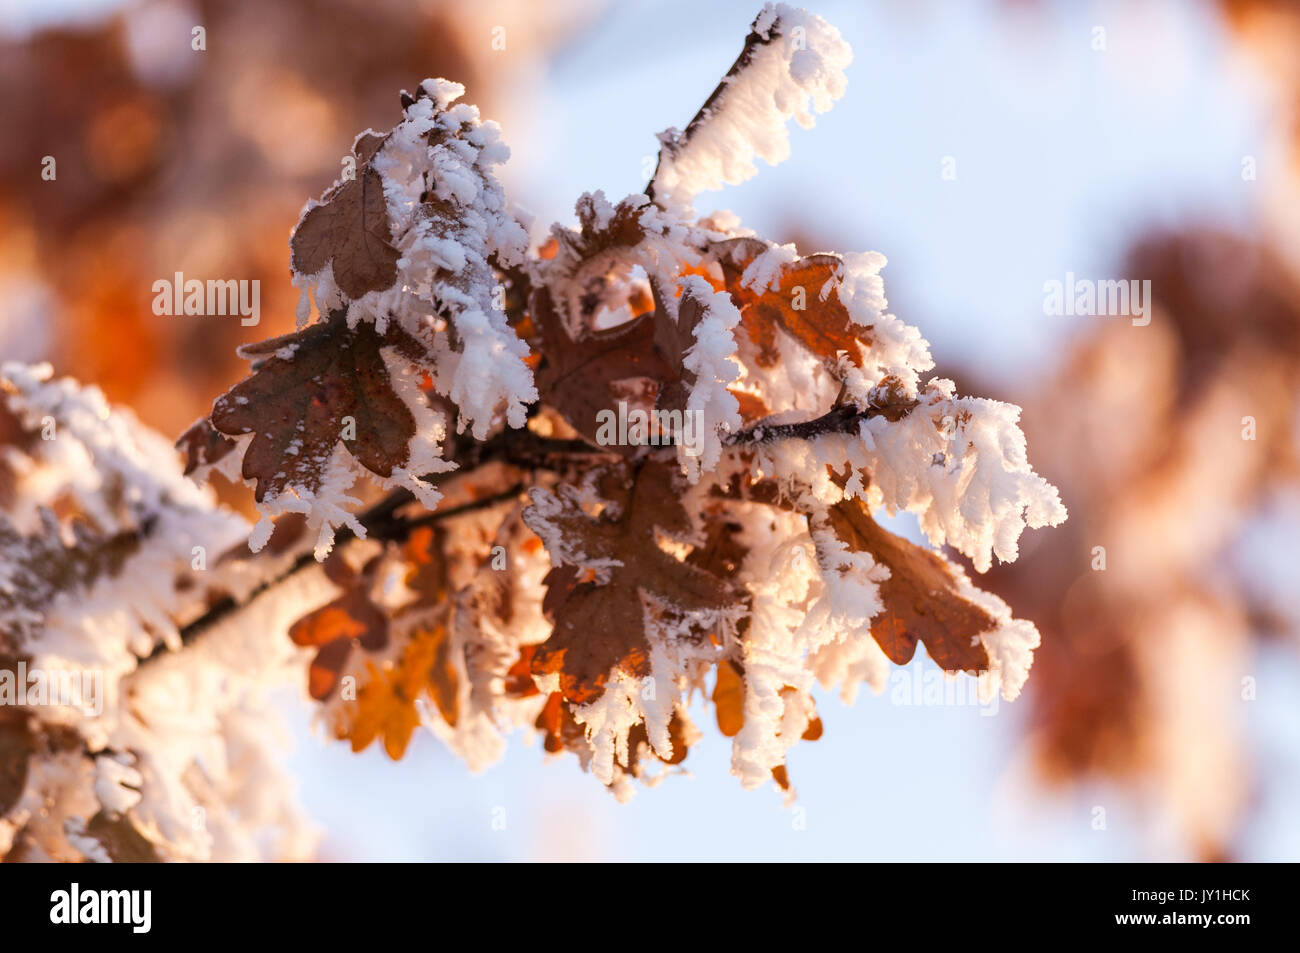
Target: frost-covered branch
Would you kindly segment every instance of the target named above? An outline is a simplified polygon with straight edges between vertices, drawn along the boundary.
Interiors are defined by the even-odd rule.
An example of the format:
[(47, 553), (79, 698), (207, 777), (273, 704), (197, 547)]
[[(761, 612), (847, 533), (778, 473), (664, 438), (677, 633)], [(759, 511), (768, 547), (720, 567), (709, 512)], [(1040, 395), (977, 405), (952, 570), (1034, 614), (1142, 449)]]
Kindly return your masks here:
[[(455, 506), (404, 517), (394, 515), (393, 510), (402, 503), (397, 493), (391, 494), (358, 520), (367, 532), (364, 538), (386, 542), (406, 542), (414, 531), (455, 518), (487, 509), (518, 499), (525, 488), (522, 483), (517, 483), (504, 491)], [(242, 598), (224, 597), (202, 615), (182, 627), (179, 631), (181, 645), (189, 644), (219, 623), (237, 614), (254, 600), (289, 582), (295, 575), (313, 566), (316, 562), (309, 551), (296, 556), (288, 567), (263, 582)], [(342, 545), (356, 538), (350, 529), (344, 529), (336, 539), (336, 545)], [(148, 658), (156, 658), (170, 651), (169, 646), (159, 645)]]
[(724, 443), (729, 446), (743, 446), (753, 444), (765, 444), (785, 440), (811, 440), (830, 434), (848, 434), (857, 432), (864, 421), (877, 417), (898, 420), (919, 404), (915, 398), (906, 398), (896, 403), (890, 404), (868, 405), (864, 410), (850, 404), (840, 404), (815, 419), (790, 423), (775, 423), (760, 421), (725, 438)]

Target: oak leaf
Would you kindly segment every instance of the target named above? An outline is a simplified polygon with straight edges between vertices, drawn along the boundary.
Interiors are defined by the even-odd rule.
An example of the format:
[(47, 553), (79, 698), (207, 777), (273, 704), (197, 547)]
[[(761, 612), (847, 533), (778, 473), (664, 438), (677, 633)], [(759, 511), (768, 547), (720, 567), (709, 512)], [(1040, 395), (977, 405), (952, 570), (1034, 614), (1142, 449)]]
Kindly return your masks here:
[(367, 662), (369, 679), (358, 691), (355, 714), (350, 724), (344, 726), (339, 736), (350, 739), (353, 752), (361, 752), (377, 739), (381, 739), (385, 751), (392, 760), (401, 760), (420, 719), (413, 696), (408, 698), (402, 690), (400, 673), (384, 672), (372, 662)]
[(449, 588), (448, 567), (444, 549), (444, 534), (436, 527), (416, 527), (400, 550), (407, 568), (404, 581), (407, 588), (416, 594), (416, 598), (405, 611), (424, 609), (443, 603), (447, 597)]
[(649, 735), (644, 722), (637, 723), (628, 731), (628, 757), (627, 772), (636, 777), (641, 777), (640, 751), (649, 749), (657, 760), (669, 765), (677, 765), (684, 761), (689, 751), (686, 733), (686, 723), (679, 711), (674, 710), (669, 722), (668, 733), (672, 751), (670, 756), (664, 757), (655, 752), (649, 741)]
[(185, 454), (185, 475), (190, 475), (201, 467), (217, 463), (236, 447), (236, 442), (214, 428), (208, 418), (202, 418), (189, 427), (176, 442), (176, 447)]
[(696, 379), (696, 373), (685, 366), (686, 353), (695, 345), (695, 328), (708, 312), (708, 305), (687, 288), (678, 299), (676, 319), (667, 308), (660, 292), (656, 287), (654, 297), (656, 307), (653, 316), (655, 349), (666, 365), (661, 378), (655, 406), (665, 410), (685, 410)]
[(328, 698), (334, 691), (354, 644), (370, 652), (380, 651), (388, 644), (389, 626), (387, 615), (369, 597), (370, 577), (368, 572), (356, 573), (336, 551), (326, 558), (323, 568), (332, 581), (345, 590), (341, 596), (301, 618), (290, 627), (289, 637), (297, 645), (317, 648), (317, 653), (309, 666), (308, 679), (309, 694), (318, 701)]
[(340, 736), (350, 738), (354, 753), (363, 750), (378, 738), (382, 738), (385, 751), (394, 761), (402, 758), (421, 716), (416, 703), (422, 698), (430, 698), (446, 722), (454, 727), (458, 719), (458, 694), (459, 676), (453, 661), (450, 629), (441, 622), (414, 630), (396, 665), (382, 667), (367, 661), (368, 679), (359, 691), (351, 722), (341, 726)]
[(635, 378), (658, 380), (671, 376), (671, 369), (655, 349), (656, 322), (651, 314), (645, 314), (612, 328), (587, 331), (579, 337), (573, 337), (556, 307), (549, 290), (539, 286), (530, 297), (530, 313), (540, 336), (544, 359), (537, 372), (536, 385), (543, 400), (559, 411), (578, 432), (594, 443), (596, 438), (598, 412), (614, 408), (618, 400), (614, 387), (617, 382)]
[(30, 758), (34, 748), (34, 741), (27, 727), (24, 713), (16, 712), (14, 716), (0, 719), (0, 817), (4, 816), (20, 798), (26, 785)]
[(739, 733), (743, 726), (744, 683), (742, 674), (732, 661), (724, 659), (718, 663), (715, 686), (712, 696), (719, 731), (726, 737), (733, 737)]
[(757, 349), (756, 362), (763, 367), (773, 367), (779, 362), (775, 330), (781, 328), (818, 358), (828, 369), (835, 370), (840, 353), (845, 353), (854, 364), (863, 367), (863, 348), (870, 345), (869, 328), (855, 323), (840, 297), (838, 289), (843, 269), (843, 259), (831, 254), (816, 254), (782, 265), (776, 287), (756, 290), (741, 281), (745, 270), (768, 246), (758, 239), (738, 238), (716, 243), (709, 249), (709, 255), (721, 265), (727, 287), (741, 313), (741, 325)]
[(938, 555), (881, 527), (872, 517), (864, 501), (855, 497), (829, 507), (828, 522), (837, 537), (853, 551), (870, 553), (877, 563), (888, 567), (891, 576), (879, 584), (879, 592), (884, 608), (871, 622), (871, 633), (887, 657), (896, 664), (906, 664), (912, 659), (918, 641), (924, 644), (933, 661), (946, 671), (983, 672), (989, 668), (988, 656), (979, 636), (995, 627), (997, 622), (985, 610), (962, 596), (952, 568)]
[(412, 685), (422, 688), (433, 701), (438, 711), (449, 726), (456, 727), (459, 715), (458, 689), (459, 675), (453, 659), (453, 648), (450, 630), (446, 625), (437, 625), (430, 628), (418, 630), (414, 635), (403, 660), (403, 667), (412, 670)]
[[(553, 247), (543, 247), (541, 254), (544, 259), (558, 258), (565, 262), (567, 274), (573, 275), (594, 262), (604, 261), (608, 253), (623, 249), (633, 248), (646, 238), (646, 228), (641, 219), (646, 207), (633, 200), (624, 200), (615, 206), (601, 205), (603, 197), (585, 193), (574, 206), (579, 225), (577, 230), (556, 227), (552, 231)], [(594, 306), (575, 318), (591, 318), (594, 311)], [(597, 279), (602, 276), (590, 276)]]
[(565, 701), (560, 691), (549, 694), (535, 722), (535, 727), (543, 733), (544, 749), (549, 753), (557, 753), (569, 748), (580, 751), (586, 743), (585, 728), (576, 721), (569, 703)]
[(102, 810), (93, 816), (86, 826), (86, 834), (98, 842), (114, 863), (158, 863), (162, 860), (151, 842), (145, 838), (126, 815), (115, 815)]
[[(251, 375), (215, 401), (210, 419), (217, 430), (229, 436), (253, 434), (242, 461), (242, 476), (256, 481), (256, 501), (293, 487), (313, 491), (319, 488), (333, 453), (340, 440), (360, 465), (385, 478), (409, 461), (409, 444), (416, 430), (413, 414), (393, 388), (382, 350), (390, 346), (414, 360), (421, 354), (421, 344), (391, 322), (381, 336), (372, 323), (362, 321), (350, 330), (342, 310), (303, 330), (241, 348), (240, 354), (255, 361)], [(347, 427), (343, 418), (351, 417), (354, 427)]]
[[(617, 518), (588, 516), (569, 493), (560, 498), (540, 488), (532, 491), (533, 504), (524, 511), (523, 520), (542, 538), (556, 566), (544, 580), (549, 590), (543, 608), (554, 620), (553, 634), (536, 650), (531, 663), (534, 676), (559, 675), (559, 688), (566, 700), (583, 705), (601, 695), (611, 671), (617, 668), (636, 678), (650, 674), (647, 613), (655, 613), (661, 621), (702, 635), (709, 630), (706, 623), (738, 603), (737, 594), (727, 582), (664, 551), (657, 543), (658, 534), (681, 539), (690, 533), (691, 523), (674, 487), (672, 471), (665, 465), (648, 461), (638, 471), (629, 501)], [(580, 581), (581, 570), (595, 570), (597, 579)]]
[(299, 274), (316, 275), (332, 262), (334, 282), (348, 298), (354, 300), (371, 291), (381, 291), (391, 287), (397, 279), (398, 251), (394, 248), (381, 175), (371, 165), (371, 159), (383, 144), (384, 138), (364, 133), (353, 147), (357, 162), (355, 176), (334, 187), (322, 197), (322, 203), (309, 209), (301, 219), (291, 238), (292, 268)]

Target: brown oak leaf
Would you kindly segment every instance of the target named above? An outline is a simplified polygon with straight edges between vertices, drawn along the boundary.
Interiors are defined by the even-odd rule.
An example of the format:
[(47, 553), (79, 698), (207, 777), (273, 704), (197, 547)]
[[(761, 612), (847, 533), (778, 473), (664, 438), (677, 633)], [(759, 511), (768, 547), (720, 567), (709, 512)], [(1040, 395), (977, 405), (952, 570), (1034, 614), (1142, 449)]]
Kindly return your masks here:
[(938, 555), (881, 527), (872, 517), (865, 503), (856, 497), (830, 507), (827, 519), (836, 536), (854, 551), (871, 553), (876, 562), (889, 568), (890, 578), (878, 585), (884, 608), (871, 622), (871, 633), (887, 657), (896, 664), (906, 664), (912, 659), (918, 641), (923, 643), (934, 662), (948, 672), (983, 672), (989, 668), (988, 655), (978, 635), (994, 628), (997, 623), (985, 610), (961, 596), (952, 568)]
[(126, 815), (115, 815), (102, 810), (93, 816), (86, 826), (86, 834), (98, 842), (115, 863), (158, 863), (162, 861), (153, 844), (143, 836)]
[(405, 586), (417, 595), (415, 600), (402, 611), (424, 610), (443, 603), (449, 590), (448, 567), (444, 549), (445, 535), (441, 528), (424, 526), (415, 528), (401, 549), (403, 559), (406, 565)]
[(291, 239), (292, 265), (295, 272), (306, 275), (317, 274), (333, 261), (334, 281), (345, 296), (354, 300), (371, 291), (382, 291), (392, 286), (397, 278), (398, 251), (394, 248), (381, 176), (369, 164), (385, 139), (366, 132), (359, 137), (353, 149), (357, 164), (354, 177), (333, 188), (322, 197), (322, 204), (313, 207), (303, 216)]
[[(843, 263), (837, 255), (817, 254), (799, 259), (782, 267), (777, 287), (759, 292), (741, 284), (741, 278), (746, 267), (768, 247), (765, 242), (751, 238), (737, 238), (717, 243), (710, 247), (709, 256), (721, 265), (726, 286), (741, 312), (741, 324), (757, 349), (756, 362), (763, 367), (771, 367), (780, 362), (774, 329), (781, 328), (833, 370), (841, 351), (858, 367), (863, 365), (862, 349), (870, 344), (869, 328), (855, 323), (839, 297), (838, 289)], [(822, 292), (829, 281), (831, 285), (823, 299)]]
[(540, 336), (545, 358), (536, 375), (536, 384), (542, 399), (562, 414), (574, 428), (588, 440), (595, 442), (598, 411), (615, 408), (619, 398), (614, 388), (615, 383), (633, 378), (665, 379), (671, 375), (671, 369), (655, 349), (655, 319), (648, 313), (612, 328), (588, 331), (579, 338), (572, 337), (553, 301), (549, 290), (539, 286), (530, 297), (530, 313)]
[(733, 579), (740, 569), (749, 550), (742, 542), (740, 536), (742, 529), (740, 524), (726, 518), (725, 513), (708, 513), (704, 542), (689, 554), (687, 562), (723, 579)]
[(683, 292), (677, 304), (677, 315), (675, 320), (666, 306), (659, 289), (654, 289), (654, 346), (665, 365), (665, 373), (661, 375), (656, 407), (666, 410), (684, 410), (696, 380), (695, 372), (686, 367), (684, 361), (686, 353), (695, 343), (694, 334), (696, 327), (708, 312), (708, 306), (689, 290)]
[(628, 759), (627, 772), (635, 777), (640, 777), (644, 771), (640, 761), (640, 755), (643, 750), (649, 750), (656, 759), (666, 764), (677, 765), (684, 761), (689, 751), (686, 732), (686, 722), (678, 710), (674, 710), (669, 722), (668, 732), (672, 750), (670, 757), (663, 757), (653, 750), (644, 722), (639, 722), (628, 731)]
[(729, 392), (737, 399), (739, 413), (745, 426), (747, 426), (768, 416), (773, 412), (762, 397), (736, 387), (728, 387)]
[(216, 430), (208, 418), (202, 418), (189, 427), (176, 442), (176, 447), (183, 451), (186, 459), (184, 473), (189, 475), (202, 466), (214, 464), (226, 456), (236, 445), (235, 441)]
[(544, 749), (549, 753), (557, 753), (566, 749), (581, 750), (587, 743), (584, 727), (575, 720), (570, 704), (566, 702), (560, 692), (549, 693), (534, 726), (543, 733)]
[(579, 225), (579, 230), (555, 228), (552, 233), (557, 245), (556, 253), (562, 252), (578, 264), (588, 262), (613, 249), (634, 247), (646, 237), (645, 227), (640, 220), (646, 206), (624, 200), (614, 207), (613, 214), (605, 220), (599, 212), (595, 198), (585, 193), (574, 206)]
[(10, 716), (0, 719), (0, 817), (4, 816), (17, 802), (26, 786), (30, 758), (34, 748), (34, 741), (27, 727), (25, 713), (16, 711)]
[[(664, 620), (706, 633), (701, 620), (737, 604), (737, 594), (728, 583), (665, 552), (657, 543), (658, 534), (680, 539), (690, 533), (690, 520), (678, 497), (670, 467), (650, 461), (640, 468), (629, 500), (618, 518), (588, 516), (571, 496), (557, 497), (544, 490), (533, 490), (533, 504), (523, 512), (524, 521), (544, 540), (556, 566), (545, 579), (548, 590), (543, 609), (555, 620), (552, 635), (534, 653), (531, 664), (534, 676), (559, 674), (561, 692), (567, 701), (584, 704), (602, 695), (611, 670), (617, 668), (637, 678), (650, 674), (646, 612), (656, 613)], [(579, 572), (599, 566), (608, 578), (584, 581)]]
[(512, 664), (505, 674), (503, 681), (503, 691), (509, 696), (515, 698), (522, 698), (534, 696), (540, 693), (533, 679), (531, 670), (532, 658), (538, 646), (534, 644), (523, 646), (520, 651), (520, 655)]
[[(372, 323), (363, 321), (350, 330), (342, 310), (300, 331), (241, 348), (239, 353), (254, 361), (252, 374), (215, 401), (210, 419), (217, 430), (231, 437), (253, 432), (242, 463), (242, 476), (256, 481), (256, 501), (293, 487), (317, 490), (332, 454), (340, 439), (361, 465), (385, 478), (407, 462), (416, 424), (410, 411), (394, 390), (380, 349), (392, 346), (413, 360), (421, 359), (422, 345), (391, 322), (382, 336)], [(355, 427), (354, 437), (345, 428), (344, 417), (351, 417)]]

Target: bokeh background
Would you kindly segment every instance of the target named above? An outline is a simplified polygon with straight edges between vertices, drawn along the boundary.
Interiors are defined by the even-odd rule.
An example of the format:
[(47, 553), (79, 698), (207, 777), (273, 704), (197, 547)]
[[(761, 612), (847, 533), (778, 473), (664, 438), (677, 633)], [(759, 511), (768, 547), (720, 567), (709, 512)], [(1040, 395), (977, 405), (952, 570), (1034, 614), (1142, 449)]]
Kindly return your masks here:
[[(474, 777), (430, 736), (419, 736), (400, 764), (326, 740), (297, 696), (283, 700), (296, 736), (289, 758), (328, 860), (724, 859), (1069, 860), (1300, 859), (1300, 4), (1285, 2), (815, 2), (810, 7), (842, 30), (856, 52), (847, 95), (812, 131), (794, 130), (791, 160), (697, 205), (731, 209), (758, 232), (815, 250), (881, 250), (891, 309), (927, 336), (941, 372), (966, 392), (1022, 404), (1032, 464), (1063, 491), (1070, 522), (1024, 538), (1021, 560), (984, 578), (1045, 636), (1025, 697), (992, 710), (956, 697), (933, 705), (911, 689), (935, 675), (920, 656), (881, 696), (819, 700), (826, 735), (792, 751), (793, 810), (771, 789), (745, 793), (728, 773), (729, 741), (707, 730), (680, 776), (620, 806), (592, 779), (519, 739), (502, 763)], [(102, 389), (165, 433), (180, 433), (243, 371), (235, 346), (291, 329), (296, 293), (289, 283), (287, 238), (305, 201), (332, 183), (356, 131), (396, 121), (399, 91), (430, 75), (455, 79), (503, 129), (514, 154), (503, 175), (512, 198), (544, 223), (569, 219), (577, 195), (600, 188), (614, 199), (643, 188), (662, 128), (684, 125), (738, 52), (757, 2), (526, 2), (0, 0), (0, 359), (43, 360)], [(263, 323), (154, 316), (151, 284), (174, 273), (260, 279)], [(1082, 277), (1151, 279), (1154, 320), (1044, 315), (1043, 282)], [(192, 26), (204, 25), (207, 50), (190, 49)], [(57, 180), (40, 179), (45, 155), (57, 157)], [(1106, 548), (1106, 571), (1093, 570), (1097, 545)]]

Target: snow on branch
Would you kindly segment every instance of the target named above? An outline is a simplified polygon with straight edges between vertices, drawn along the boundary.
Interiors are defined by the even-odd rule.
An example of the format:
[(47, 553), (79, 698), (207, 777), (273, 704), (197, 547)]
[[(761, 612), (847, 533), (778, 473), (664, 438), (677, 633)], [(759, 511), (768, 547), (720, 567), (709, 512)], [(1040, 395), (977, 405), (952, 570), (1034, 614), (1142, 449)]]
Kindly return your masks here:
[(790, 157), (787, 123), (792, 119), (805, 129), (814, 126), (814, 113), (826, 113), (845, 92), (847, 82), (843, 70), (852, 62), (852, 51), (836, 29), (817, 16), (784, 4), (768, 4), (754, 21), (740, 56), (683, 132), (672, 128), (660, 134), (661, 149), (658, 165), (647, 192), (658, 201), (689, 206), (697, 194), (748, 180), (758, 173), (753, 159), (761, 158), (773, 166)]

